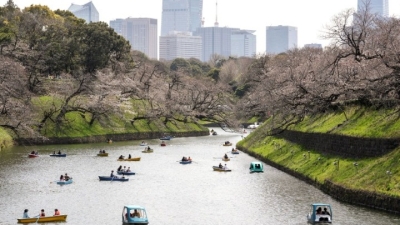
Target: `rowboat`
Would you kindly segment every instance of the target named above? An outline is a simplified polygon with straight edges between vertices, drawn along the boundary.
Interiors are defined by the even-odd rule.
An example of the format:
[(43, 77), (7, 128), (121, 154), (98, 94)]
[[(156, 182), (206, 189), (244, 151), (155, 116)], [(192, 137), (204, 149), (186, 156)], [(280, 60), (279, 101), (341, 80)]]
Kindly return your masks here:
[(181, 164), (190, 164), (193, 162), (190, 160), (186, 161), (177, 161)]
[(159, 145), (163, 146), (166, 146), (166, 143), (164, 141)]
[(97, 156), (106, 157), (107, 157), (109, 153), (98, 153)]
[(30, 158), (35, 158), (40, 156), (37, 154), (28, 154), (29, 159)]
[(142, 146), (147, 146), (148, 144), (144, 142), (143, 142), (139, 145)]
[(228, 142), (226, 142), (222, 145), (225, 146), (232, 146), (232, 143)]
[(228, 158), (222, 157), (222, 161), (230, 161), (230, 158)]
[(145, 208), (137, 205), (125, 205), (122, 212), (122, 223), (125, 224), (145, 225), (146, 225), (149, 223), (147, 215)]
[(122, 171), (118, 171), (116, 172), (120, 175), (135, 175), (135, 172), (130, 172)]
[(233, 150), (232, 149), (231, 154), (239, 154), (239, 151), (237, 150)]
[(128, 178), (121, 177), (113, 176), (115, 177), (105, 176), (98, 176), (100, 181), (127, 181), (130, 179)]
[(73, 180), (72, 178), (67, 181), (63, 180), (65, 181), (57, 181), (57, 184), (61, 185), (70, 184), (74, 181)]
[(250, 171), (251, 173), (256, 172), (263, 172), (263, 164), (260, 162), (251, 162), (250, 167)]
[(165, 137), (161, 137), (160, 140), (170, 140), (174, 137), (170, 136), (163, 136)]
[(132, 158), (128, 159), (130, 158), (124, 159), (118, 159), (118, 161), (140, 161), (141, 157), (135, 157), (137, 158)]
[(62, 154), (50, 154), (50, 157), (66, 157), (66, 153)]
[(148, 149), (150, 150), (143, 150), (142, 153), (153, 153), (153, 149)]
[(228, 168), (224, 169), (226, 168), (221, 168), (217, 166), (214, 166), (212, 167), (214, 171), (225, 172), (231, 172), (231, 169), (226, 169)]
[(57, 216), (52, 216), (44, 217), (36, 218), (38, 217), (18, 219), (18, 223), (34, 223), (49, 222), (66, 221), (67, 215), (59, 215)]
[(330, 205), (329, 204), (319, 203), (313, 203), (315, 204), (311, 204), (310, 211), (307, 216), (307, 222), (311, 224), (328, 224), (332, 223), (332, 210)]

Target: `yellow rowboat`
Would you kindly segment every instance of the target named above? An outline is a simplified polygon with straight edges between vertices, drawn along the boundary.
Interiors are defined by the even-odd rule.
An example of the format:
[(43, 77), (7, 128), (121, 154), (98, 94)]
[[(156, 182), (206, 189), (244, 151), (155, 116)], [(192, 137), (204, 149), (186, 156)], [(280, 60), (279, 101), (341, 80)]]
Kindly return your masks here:
[(230, 161), (230, 158), (224, 158), (223, 156), (222, 161)]
[(232, 143), (224, 143), (223, 146), (232, 146)]
[(118, 159), (118, 161), (140, 161), (141, 157), (135, 157), (137, 158), (132, 158), (128, 159), (130, 158), (126, 159)]
[(97, 156), (106, 157), (108, 156), (108, 153), (98, 153)]
[(52, 216), (36, 218), (31, 218), (17, 219), (18, 221), (18, 223), (34, 223), (39, 222), (37, 223), (44, 222), (51, 222), (62, 221), (66, 221), (67, 215), (59, 215), (57, 216)]
[(153, 153), (153, 149), (149, 149), (151, 150), (145, 150), (141, 152), (143, 153)]

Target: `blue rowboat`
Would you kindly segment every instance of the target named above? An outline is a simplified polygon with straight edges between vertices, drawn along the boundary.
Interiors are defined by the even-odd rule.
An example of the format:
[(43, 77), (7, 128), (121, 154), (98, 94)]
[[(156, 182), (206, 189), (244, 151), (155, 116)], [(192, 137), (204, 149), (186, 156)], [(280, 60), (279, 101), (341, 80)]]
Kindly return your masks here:
[(122, 212), (122, 223), (125, 224), (145, 225), (149, 224), (149, 222), (145, 208), (141, 206), (135, 205), (125, 205)]
[(66, 157), (66, 153), (62, 154), (50, 154), (50, 157)]
[(170, 136), (163, 136), (165, 137), (161, 137), (160, 140), (170, 140), (174, 137)]
[(130, 178), (116, 177), (118, 176), (113, 177), (107, 176), (98, 176), (100, 181), (128, 181), (129, 179)]
[(188, 161), (179, 161), (180, 164), (190, 164), (193, 162), (190, 160)]
[(251, 162), (250, 167), (250, 171), (251, 173), (256, 172), (263, 172), (263, 164), (260, 162)]
[(311, 204), (310, 211), (307, 216), (307, 222), (311, 224), (328, 224), (332, 223), (332, 210), (330, 205), (329, 204), (319, 203), (313, 203), (315, 204)]
[(70, 184), (74, 181), (73, 180), (71, 177), (68, 181), (57, 181), (57, 184), (61, 185)]
[(129, 172), (121, 171), (117, 171), (117, 174), (122, 175), (135, 175), (135, 172)]
[(235, 151), (231, 151), (231, 154), (239, 154), (239, 151), (237, 150), (233, 150)]

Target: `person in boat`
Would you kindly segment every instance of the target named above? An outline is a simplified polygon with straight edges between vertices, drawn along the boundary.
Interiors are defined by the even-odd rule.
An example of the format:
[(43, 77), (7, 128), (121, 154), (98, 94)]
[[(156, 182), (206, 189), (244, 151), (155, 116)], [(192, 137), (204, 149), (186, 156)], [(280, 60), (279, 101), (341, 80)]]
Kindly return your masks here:
[(229, 158), (225, 152), (224, 159), (228, 159)]
[(224, 166), (220, 163), (218, 167), (222, 169), (223, 167)]
[(122, 165), (120, 165), (117, 170), (117, 171), (121, 171), (122, 169)]
[(70, 175), (69, 177), (67, 173), (65, 173), (64, 177), (65, 181), (67, 181), (71, 179)]
[(61, 175), (60, 177), (60, 181), (65, 181), (64, 175)]
[(147, 147), (147, 151), (150, 151), (151, 149), (148, 145)]
[(322, 210), (321, 207), (318, 207), (316, 211), (317, 216), (318, 215), (321, 215), (322, 214)]
[(188, 161), (188, 160), (184, 155), (181, 161)]
[(140, 218), (141, 216), (139, 212), (138, 212), (136, 208), (133, 213), (130, 213), (131, 218), (132, 217), (136, 217)]
[(39, 216), (41, 217), (45, 217), (45, 213), (44, 209), (41, 209), (41, 212)]
[(59, 156), (61, 153), (60, 149), (58, 152)]
[(35, 154), (35, 151), (32, 151), (31, 154)]
[(131, 156), (131, 154), (129, 154), (128, 159), (129, 159), (133, 158)]
[(131, 172), (130, 167), (127, 167), (129, 168), (125, 171), (127, 172)]
[(100, 154), (103, 153), (101, 149), (99, 151)]
[(23, 218), (30, 218), (28, 214), (28, 209), (25, 209), (23, 215), (22, 219)]
[(126, 166), (124, 166), (122, 171), (125, 172), (126, 172)]
[(326, 215), (330, 215), (330, 213), (328, 212), (326, 207), (325, 206), (323, 211), (322, 214)]
[(38, 155), (38, 151), (37, 151), (33, 154)]
[(54, 216), (59, 216), (60, 215), (60, 211), (57, 209), (55, 209)]
[(226, 170), (228, 169), (226, 163), (225, 166), (224, 165), (223, 169)]
[(122, 155), (120, 155), (119, 159), (124, 159), (124, 156)]
[(111, 178), (115, 177), (114, 172), (112, 169), (110, 176)]
[(191, 161), (192, 160), (190, 156), (188, 157), (188, 161)]
[(56, 154), (54, 150), (53, 153), (54, 156)]
[(106, 153), (105, 149), (104, 151), (103, 149), (103, 153)]

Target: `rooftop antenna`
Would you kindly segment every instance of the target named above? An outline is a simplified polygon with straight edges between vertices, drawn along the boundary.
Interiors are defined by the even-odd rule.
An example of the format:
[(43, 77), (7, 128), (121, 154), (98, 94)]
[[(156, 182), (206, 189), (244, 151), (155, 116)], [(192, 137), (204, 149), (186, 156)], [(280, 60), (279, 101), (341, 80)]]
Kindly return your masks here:
[(216, 27), (218, 27), (219, 26), (217, 14), (218, 14), (218, 5), (217, 0), (216, 1), (216, 19), (214, 25)]

